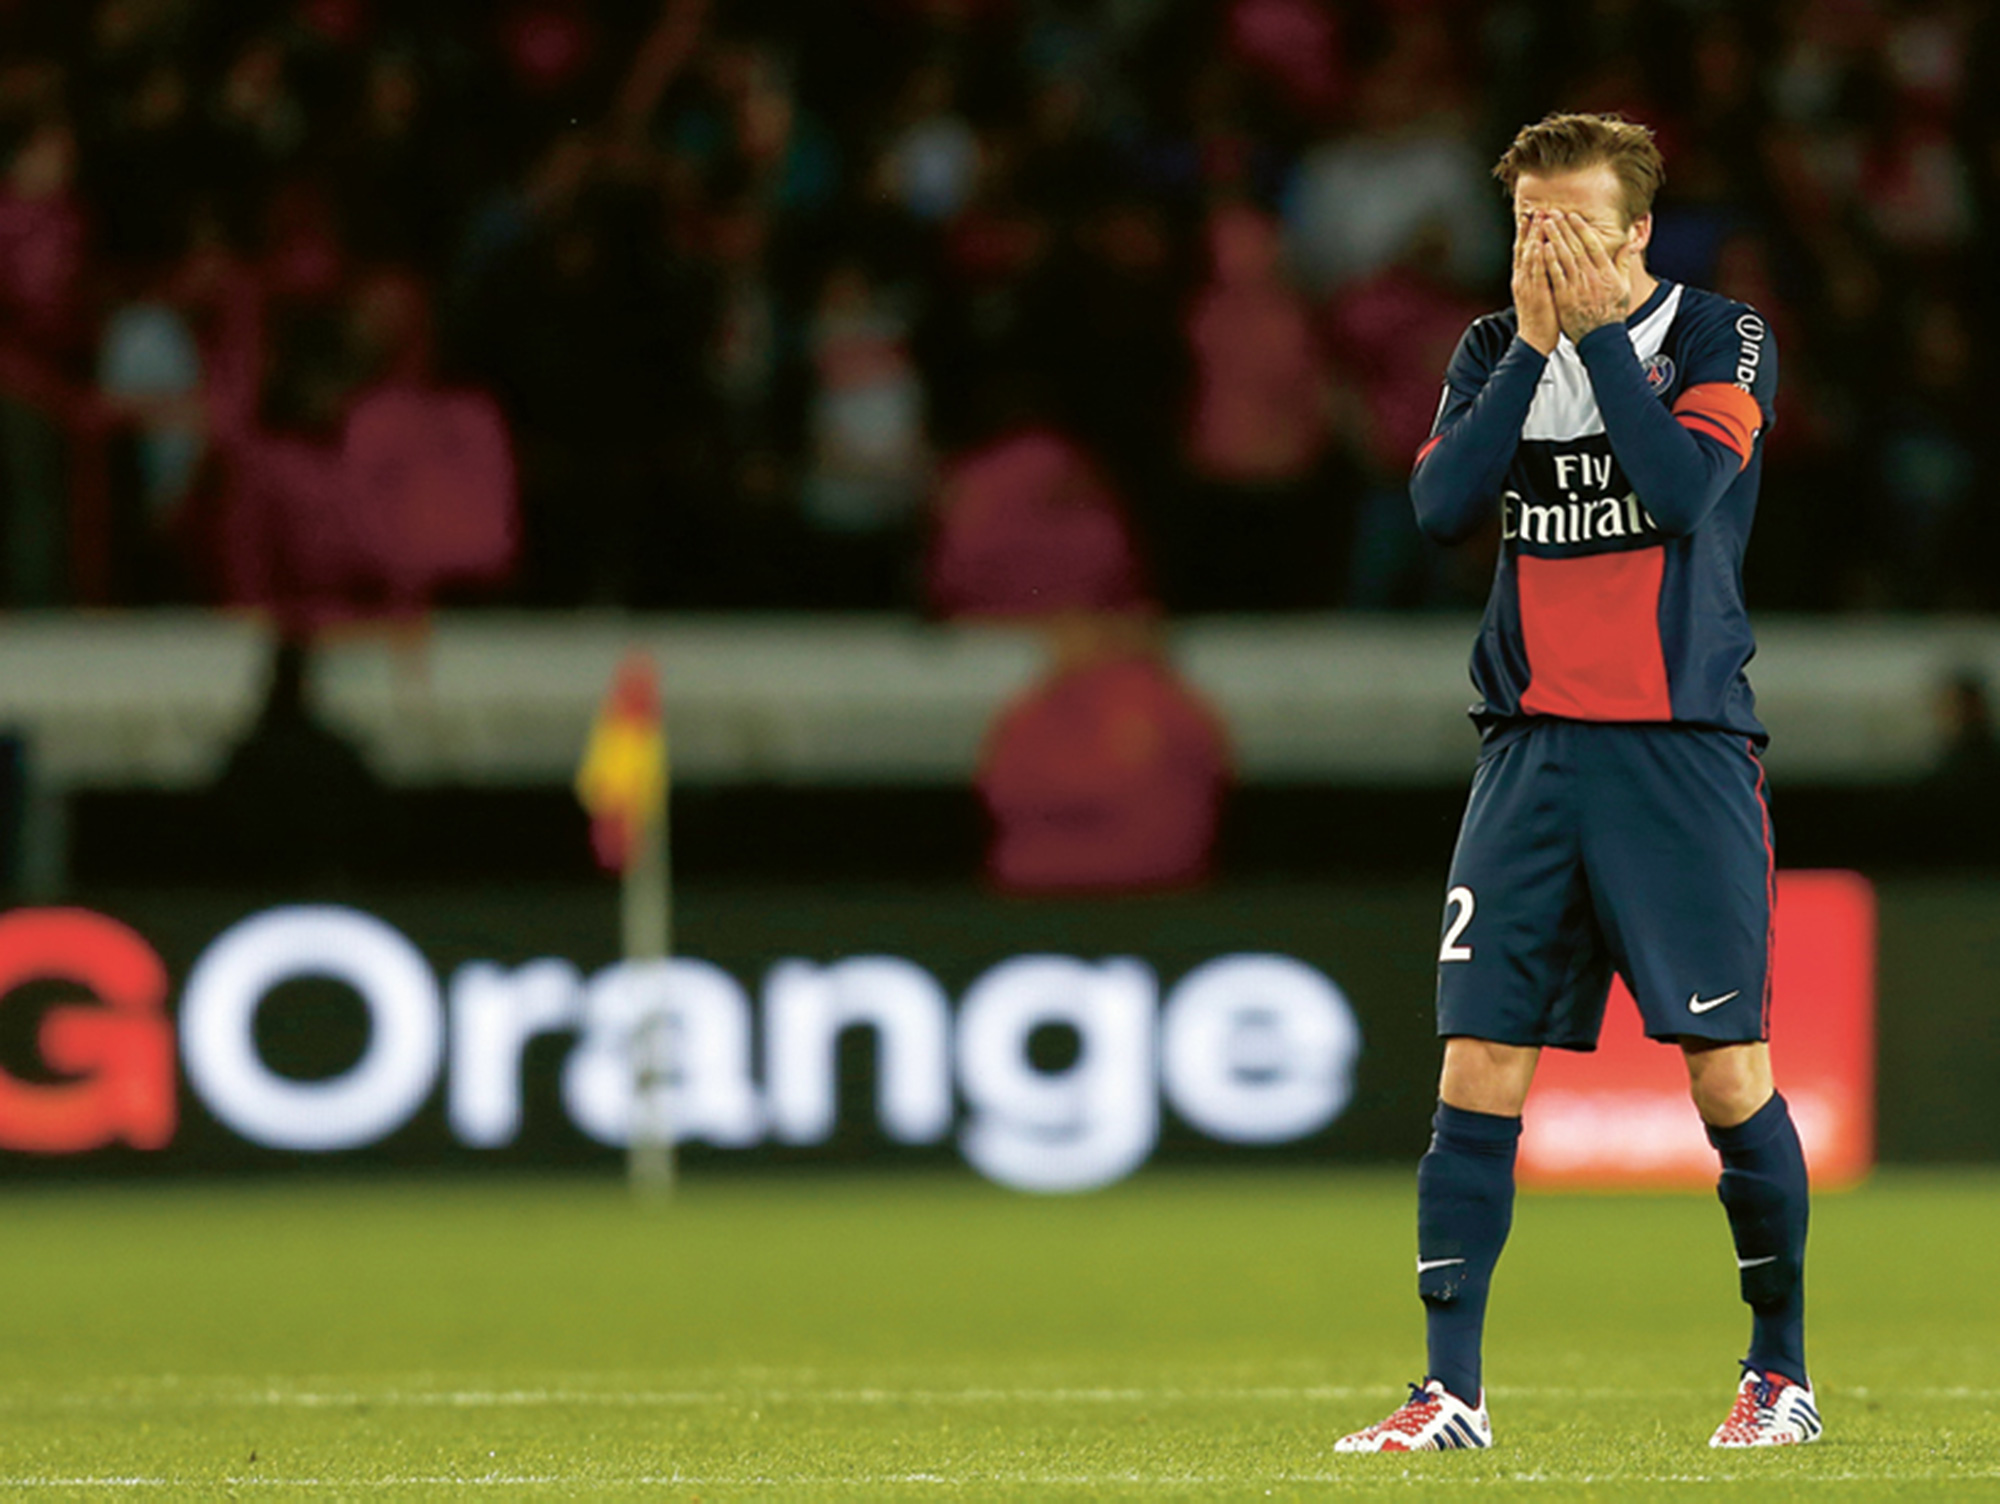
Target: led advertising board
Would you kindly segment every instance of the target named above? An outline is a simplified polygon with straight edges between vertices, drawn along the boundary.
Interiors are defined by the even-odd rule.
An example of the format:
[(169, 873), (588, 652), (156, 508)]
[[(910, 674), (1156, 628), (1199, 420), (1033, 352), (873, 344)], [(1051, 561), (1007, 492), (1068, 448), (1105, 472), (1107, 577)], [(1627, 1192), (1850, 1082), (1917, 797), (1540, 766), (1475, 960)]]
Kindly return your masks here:
[[(729, 1149), (822, 1142), (834, 1132), (838, 1036), (864, 1026), (879, 1040), (876, 1105), (882, 1131), (899, 1143), (956, 1142), (967, 1161), (995, 1181), (1038, 1192), (1086, 1189), (1128, 1175), (1152, 1154), (1163, 1100), (1215, 1141), (1257, 1144), (1302, 1139), (1328, 1126), (1348, 1104), (1362, 1037), (1341, 988), (1314, 967), (1280, 954), (1216, 956), (1163, 991), (1153, 970), (1140, 959), (1024, 955), (991, 966), (953, 1007), (941, 984), (917, 962), (889, 955), (778, 962), (757, 995), (719, 965), (693, 958), (611, 964), (589, 975), (554, 957), (511, 968), (474, 960), (442, 979), (407, 935), (361, 909), (309, 906), (258, 912), (217, 935), (189, 971), (175, 1024), (167, 1017), (166, 969), (140, 935), (112, 918), (80, 910), (18, 910), (0, 919), (0, 987), (44, 980), (77, 984), (95, 997), (49, 1009), (40, 1028), (44, 1061), (74, 1079), (41, 1083), (0, 1079), (0, 1147), (49, 1153), (168, 1148), (175, 1136), (176, 1060), (199, 1107), (249, 1145), (323, 1155), (366, 1148), (400, 1133), (440, 1091), (452, 1136), (467, 1149), (507, 1147), (524, 1131), (523, 1056), (539, 1035), (573, 1039), (561, 1075), (561, 1102), (571, 1125), (605, 1147), (623, 1146), (637, 1109), (634, 1039), (650, 1020), (667, 1027), (669, 1069), (647, 1111), (677, 1138)], [(304, 1080), (273, 1067), (258, 1045), (258, 1013), (273, 995), (303, 977), (331, 980), (351, 992), (366, 1012), (364, 1043), (356, 1059), (332, 1074)], [(1032, 1059), (1032, 1036), (1051, 1027), (1074, 1033), (1074, 1059), (1051, 1071)]]
[[(1815, 1183), (1826, 1188), (1853, 1183), (1866, 1175), (1874, 1160), (1875, 974), (1876, 920), (1874, 891), (1865, 879), (1847, 871), (1779, 873), (1772, 959), (1771, 1022), (1773, 1068), (1805, 1147)], [(1712, 1186), (1716, 1156), (1690, 1106), (1680, 1054), (1644, 1038), (1635, 1006), (1622, 982), (1615, 982), (1599, 1047), (1593, 1055), (1545, 1051), (1525, 1116), (1519, 1169), (1524, 1183), (1548, 1186)]]
[[(639, 964), (592, 958), (577, 939), (601, 897), (357, 907), (301, 904), (252, 910), (142, 902), (120, 912), (29, 908), (0, 915), (0, 1169), (223, 1170), (306, 1163), (611, 1164), (637, 1115), (663, 1125), (701, 1161), (926, 1162), (954, 1154), (994, 1181), (1032, 1191), (1083, 1190), (1125, 1177), (1160, 1151), (1213, 1159), (1264, 1153), (1413, 1161), (1424, 1143), (1436, 1065), (1428, 998), (1440, 917), (1434, 892), (1198, 896), (1154, 906), (1009, 907), (976, 893), (753, 903), (697, 917), (705, 954)], [(1821, 1177), (1852, 1178), (1872, 1159), (1872, 947), (1868, 885), (1848, 874), (1782, 874), (1775, 978), (1780, 1072)], [(1548, 1056), (1528, 1114), (1523, 1174), (1544, 1184), (1713, 1179), (1673, 1051), (1637, 1039), (1631, 1006), (1615, 999), (1597, 1057)], [(640, 1100), (634, 1042), (648, 1029), (669, 1040), (669, 1070)]]

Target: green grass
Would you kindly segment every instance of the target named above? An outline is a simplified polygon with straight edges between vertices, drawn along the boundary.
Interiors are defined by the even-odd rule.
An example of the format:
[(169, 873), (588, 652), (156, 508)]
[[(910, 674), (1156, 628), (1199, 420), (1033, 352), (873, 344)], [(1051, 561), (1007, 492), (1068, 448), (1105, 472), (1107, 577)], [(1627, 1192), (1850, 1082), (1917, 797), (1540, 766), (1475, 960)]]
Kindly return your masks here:
[(1152, 1173), (1104, 1194), (1060, 1201), (1023, 1198), (964, 1177), (695, 1180), (669, 1208), (639, 1208), (613, 1183), (421, 1181), (15, 1190), (0, 1221), (0, 1288), (8, 1292), (0, 1386), (0, 1497), (473, 1499), (1244, 1499), (1465, 1494), (1501, 1499), (2000, 1497), (1999, 1176), (1888, 1176), (1815, 1207), (1810, 1348), (1829, 1434), (1820, 1445), (1768, 1454), (1715, 1454), (1703, 1442), (1729, 1400), (1746, 1329), (1721, 1210), (1707, 1197), (1525, 1197), (1502, 1268), (1489, 1342), (1488, 1378), (1499, 1443), (1492, 1452), (1416, 1458), (1335, 1457), (1332, 1438), (1388, 1409), (1422, 1365), (1407, 1175)]

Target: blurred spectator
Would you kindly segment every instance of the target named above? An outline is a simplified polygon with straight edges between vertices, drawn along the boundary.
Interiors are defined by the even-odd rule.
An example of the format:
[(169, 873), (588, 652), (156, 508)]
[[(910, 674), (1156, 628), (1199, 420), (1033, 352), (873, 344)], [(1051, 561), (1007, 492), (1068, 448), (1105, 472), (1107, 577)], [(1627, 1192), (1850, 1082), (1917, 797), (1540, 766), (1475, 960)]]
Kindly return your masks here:
[(23, 109), (9, 96), (0, 115), (0, 504), (4, 505), (5, 600), (16, 606), (48, 606), (68, 599), (70, 534), (66, 486), (68, 425), (75, 420), (82, 390), (77, 378), (87, 332), (83, 324), (86, 217), (75, 192), (77, 140), (69, 122), (54, 100), (55, 84), (16, 73), (0, 75), (0, 91), (12, 86), (32, 96)]
[(1437, 412), (1439, 382), (1467, 325), (1484, 310), (1442, 275), (1448, 242), (1440, 226), (1434, 233), (1419, 235), (1399, 261), (1342, 289), (1326, 309), (1326, 325), (1362, 475), (1345, 603), (1364, 610), (1444, 605), (1477, 606), (1490, 584), (1491, 558), (1476, 550), (1442, 550), (1426, 542), (1416, 528), (1408, 491), (1408, 477)]
[(813, 214), (827, 207), (839, 186), (839, 157), (836, 144), (814, 115), (802, 107), (786, 65), (773, 49), (750, 41), (717, 41), (706, 54), (705, 98), (683, 110), (669, 127), (667, 144), (713, 178), (738, 172), (755, 184), (760, 195), (776, 209), (793, 214)]
[(996, 403), (1018, 415), (998, 425), (994, 436), (948, 466), (938, 487), (927, 585), (931, 609), (944, 618), (1040, 616), (1055, 610), (1105, 611), (1132, 608), (1149, 599), (1125, 510), (1093, 462), (1062, 432), (1029, 416), (1025, 403), (1002, 396)]
[(257, 721), (232, 751), (212, 790), (223, 838), (232, 846), (230, 870), (247, 881), (333, 882), (352, 874), (383, 835), (383, 789), (362, 755), (348, 739), (325, 725), (312, 709), (310, 691), (311, 648), (305, 640), (285, 635), (274, 644), (269, 680)]
[(1460, 106), (1450, 37), (1436, 13), (1421, 12), (1405, 27), (1399, 28), (1387, 54), (1362, 79), (1356, 91), (1354, 126), (1307, 151), (1298, 164), (1285, 207), (1291, 257), (1308, 289), (1322, 296), (1399, 258), (1417, 234), (1442, 224), (1448, 233), (1447, 270), (1454, 280), (1467, 285), (1498, 279), (1506, 259), (1506, 229), (1501, 200), (1490, 179), (1488, 155), (1475, 144)]
[(1901, 845), (1936, 863), (1989, 867), (2000, 865), (2000, 730), (1996, 730), (1988, 681), (1982, 672), (1968, 668), (1955, 673), (1939, 686), (1936, 701), (1938, 754), (1930, 770), (1912, 788), (1899, 813)]
[(1055, 218), (1033, 199), (1023, 173), (1022, 143), (1015, 134), (990, 130), (982, 136), (979, 177), (971, 201), (942, 228), (943, 282), (934, 306), (935, 321), (928, 340), (933, 350), (932, 388), (942, 399), (971, 373), (1006, 364), (1034, 364), (1039, 377), (1049, 369), (1036, 341), (1048, 332), (1035, 321), (1036, 293), (1059, 244)]
[[(172, 259), (203, 178), (213, 130), (201, 112), (195, 83), (186, 65), (171, 55), (154, 56), (129, 83), (120, 71), (97, 80), (104, 95), (94, 101), (100, 111), (85, 142), (84, 179), (102, 245), (110, 256), (122, 260), (164, 262)], [(117, 8), (105, 6), (101, 14), (110, 15)]]
[(272, 370), (252, 419), (238, 427), (217, 430), (230, 480), (220, 499), (215, 531), (219, 589), (225, 602), (261, 607), (276, 613), (288, 630), (305, 631), (341, 614), (355, 587), (360, 545), (353, 535), (339, 437), (342, 416), (353, 387), (353, 368), (336, 311), (294, 312), (278, 321), (272, 337)]
[(1858, 455), (1860, 435), (1849, 432), (1830, 394), (1824, 345), (1811, 339), (1797, 303), (1780, 280), (1780, 254), (1762, 228), (1742, 228), (1730, 234), (1718, 248), (1710, 286), (1723, 295), (1752, 305), (1767, 324), (1782, 362), (1775, 419), (1764, 440), (1766, 471), (1757, 512), (1755, 542), (1745, 559), (1746, 592), (1754, 607), (1777, 600), (1795, 608), (1831, 609), (1853, 584), (1842, 577), (1848, 539), (1867, 533), (1879, 502), (1873, 486), (1859, 483), (1864, 466)]
[(442, 589), (493, 586), (503, 583), (516, 563), (520, 542), (515, 467), (508, 428), (496, 400), (484, 390), (438, 379), (426, 288), (411, 275), (389, 272), (363, 283), (350, 307), (350, 336), (364, 380), (348, 406), (343, 427), (342, 458), (364, 575), (391, 611), (422, 610)]
[(274, 30), (249, 36), (230, 61), (212, 105), (213, 149), (219, 160), (218, 179), (239, 191), (253, 191), (272, 177), (298, 168), (307, 142), (308, 116), (293, 89), (292, 63), (282, 36)]
[(1244, 61), (1276, 83), (1298, 110), (1310, 119), (1328, 119), (1340, 105), (1347, 88), (1342, 34), (1336, 13), (1309, 0), (1236, 0), (1229, 9), (1226, 25), (1230, 43)]
[(1045, 396), (1114, 477), (1122, 493), (1132, 497), (1143, 530), (1149, 537), (1159, 529), (1162, 502), (1179, 482), (1178, 456), (1163, 437), (1174, 432), (1184, 411), (1190, 353), (1177, 325), (1184, 294), (1180, 251), (1167, 215), (1143, 197), (1124, 191), (1085, 211), (1031, 290), (1025, 318), (1045, 342), (1041, 358)]
[(1974, 347), (1955, 303), (1929, 295), (1916, 301), (1907, 325), (1906, 344), (1878, 437), (1882, 563), (1889, 600), (1899, 606), (1970, 606), (1973, 584), (1968, 571), (1982, 493), (1979, 457), (1973, 443), (1981, 397), (1973, 385)]
[(1018, 893), (1116, 893), (1188, 887), (1208, 877), (1231, 763), (1221, 721), (1161, 656), (1157, 624), (1147, 615), (1064, 611), (1045, 622), (1050, 665), (1043, 681), (1005, 708), (989, 734), (977, 783), (993, 825), (986, 872), (997, 888)]
[(708, 559), (700, 537), (707, 497), (685, 468), (709, 445), (703, 357), (708, 344), (696, 283), (663, 243), (655, 207), (635, 185), (593, 177), (587, 156), (575, 181), (528, 201), (528, 233), (499, 248), (460, 314), (467, 360), (499, 393), (521, 442), (523, 501), (531, 598), (545, 604), (658, 602), (700, 574)]
[(921, 65), (910, 77), (900, 109), (903, 122), (881, 167), (893, 197), (915, 218), (932, 222), (947, 220), (965, 205), (973, 186), (979, 162), (979, 140), (957, 108), (955, 79), (948, 65), (936, 60)]
[(204, 377), (202, 357), (194, 328), (171, 294), (170, 284), (162, 280), (140, 290), (107, 318), (100, 341), (97, 382), (103, 395), (132, 415), (141, 506), (146, 517), (156, 520), (172, 516), (187, 498), (204, 451), (205, 437), (199, 402)]
[(924, 488), (928, 468), (924, 393), (910, 349), (908, 320), (858, 262), (838, 263), (825, 279), (808, 337), (814, 378), (809, 415), (809, 458), (802, 488), (803, 513), (814, 532), (845, 547), (849, 569), (865, 587), (859, 603), (894, 597), (912, 535), (909, 525)]
[(512, 567), (520, 544), (513, 459), (505, 421), (496, 402), (483, 391), (442, 385), (435, 379), (422, 285), (405, 275), (385, 274), (365, 282), (345, 308), (301, 315), (285, 332), (280, 379), (268, 394), (260, 422), (233, 439), (240, 486), (222, 534), (225, 585), (231, 600), (266, 607), (292, 630), (307, 630), (347, 616), (420, 612), (445, 588), (497, 584)]
[[(849, 578), (843, 560), (814, 558), (808, 570), (796, 545), (799, 431), (810, 378), (802, 368), (811, 332), (802, 328), (796, 298), (779, 273), (772, 214), (751, 194), (718, 204), (707, 220), (707, 252), (710, 263), (706, 374), (709, 391), (720, 413), (714, 464), (726, 472), (717, 484), (725, 517), (721, 554), (712, 574), (717, 593), (703, 603), (795, 606), (813, 604), (879, 605), (906, 592), (881, 592), (881, 569)], [(906, 527), (862, 535), (862, 550), (897, 551), (889, 566), (899, 582), (911, 572), (907, 521), (914, 497), (904, 498), (899, 519)]]
[(1196, 295), (1186, 325), (1193, 366), (1185, 461), (1193, 484), (1165, 538), (1169, 601), (1182, 611), (1332, 604), (1339, 587), (1334, 543), (1342, 518), (1324, 468), (1332, 439), (1326, 364), (1308, 304), (1287, 278), (1276, 221), (1243, 203), (1220, 206), (1209, 218), (1210, 280)]
[(453, 170), (453, 135), (427, 117), (433, 105), (418, 56), (402, 48), (384, 47), (371, 54), (363, 65), (360, 100), (352, 126), (336, 148), (334, 173), (340, 187), (343, 220), (358, 255), (364, 260), (392, 262), (431, 271), (439, 269), (449, 250), (453, 223), (463, 191)]
[[(321, 383), (298, 336), (383, 267), (407, 268), (443, 287), (441, 353), (501, 400), (522, 460), (523, 562), (504, 598), (534, 604), (897, 606), (921, 554), (908, 532), (824, 525), (866, 491), (884, 516), (909, 495), (913, 436), (956, 450), (983, 439), (971, 395), (992, 369), (1031, 371), (1046, 419), (1097, 458), (1164, 555), (1175, 600), (1263, 608), (1421, 602), (1455, 596), (1406, 548), (1389, 457), (1415, 404), (1417, 356), (1376, 338), (1429, 297), (1506, 304), (1506, 222), (1487, 165), (1520, 122), (1549, 107), (1628, 109), (1659, 130), (1669, 161), (1653, 257), (1666, 276), (1737, 281), (1778, 328), (1787, 373), (1767, 462), (1766, 543), (1750, 556), (1760, 606), (1994, 603), (1964, 561), (2000, 533), (1984, 490), (2000, 449), (1955, 398), (1905, 381), (1911, 339), (1955, 361), (1906, 287), (1954, 299), (1974, 352), (2000, 324), (1987, 266), (2000, 239), (2000, 19), (1960, 0), (1531, 5), (1522, 0), (856, 0), (515, 0), (394, 6), (371, 0), (17, 0), (0, 11), (0, 597), (10, 603), (224, 596), (165, 542), (225, 534), (257, 395)], [(1281, 205), (1290, 273), (1208, 276), (1216, 224)], [(890, 326), (888, 376), (856, 388), (841, 377), (858, 328)], [(821, 306), (850, 264), (868, 267), (865, 316)], [(1332, 355), (1293, 333), (1300, 291)], [(1873, 527), (1881, 484), (1895, 488), (1896, 526)], [(1205, 514), (1226, 493), (1287, 501)], [(1922, 579), (1924, 548), (1951, 560), (1937, 589)], [(1367, 474), (1357, 513), (1342, 445)], [(1308, 386), (1340, 393), (1332, 426)], [(343, 373), (340, 422), (365, 372)], [(855, 473), (853, 437), (882, 445)], [(1916, 518), (1943, 508), (1941, 543)]]

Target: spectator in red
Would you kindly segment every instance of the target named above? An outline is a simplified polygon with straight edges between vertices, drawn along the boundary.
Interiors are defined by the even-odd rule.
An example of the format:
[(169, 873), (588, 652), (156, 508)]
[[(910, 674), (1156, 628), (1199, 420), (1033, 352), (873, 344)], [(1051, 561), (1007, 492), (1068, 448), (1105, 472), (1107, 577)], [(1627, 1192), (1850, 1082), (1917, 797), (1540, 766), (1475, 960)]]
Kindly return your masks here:
[(1039, 616), (1054, 610), (1116, 610), (1144, 604), (1149, 598), (1124, 508), (1093, 461), (1063, 431), (1027, 415), (1024, 395), (996, 399), (1024, 415), (947, 468), (938, 492), (927, 584), (931, 606), (942, 618)]
[(986, 874), (997, 887), (1015, 893), (1119, 893), (1182, 888), (1201, 883), (1211, 871), (1220, 813), (1230, 775), (1230, 751), (1219, 719), (1161, 655), (1155, 619), (1140, 613), (1060, 612), (1047, 621), (1050, 669), (1044, 680), (1004, 709), (988, 737), (977, 786), (993, 824)]
[(404, 274), (389, 272), (364, 281), (345, 310), (306, 314), (280, 333), (277, 376), (260, 421), (233, 438), (238, 487), (220, 535), (226, 598), (272, 609), (288, 627), (304, 631), (353, 615), (421, 612), (442, 589), (497, 584), (511, 571), (520, 545), (512, 446), (497, 402), (486, 392), (443, 385), (432, 374), (428, 307), (421, 284)]
[(55, 102), (59, 83), (23, 68), (0, 76), (0, 95), (42, 95), (43, 101), (0, 115), (0, 498), (4, 498), (5, 600), (15, 606), (56, 605), (68, 596), (68, 506), (65, 492), (66, 428), (79, 414), (86, 220), (74, 189), (77, 160), (75, 133)]
[(249, 415), (221, 414), (215, 433), (225, 472), (212, 529), (217, 590), (224, 603), (267, 609), (288, 629), (308, 634), (331, 618), (346, 614), (340, 607), (356, 588), (358, 546), (352, 534), (339, 441), (342, 414), (352, 388), (352, 374), (338, 319), (329, 312), (288, 309), (273, 319), (268, 348), (270, 367)]
[(1337, 15), (1313, 0), (1234, 0), (1224, 24), (1229, 46), (1243, 61), (1277, 86), (1292, 106), (1309, 119), (1324, 120), (1334, 116), (1348, 88), (1342, 33)]
[(343, 464), (366, 574), (391, 610), (422, 610), (444, 588), (493, 586), (506, 581), (516, 561), (520, 540), (515, 463), (509, 431), (498, 402), (485, 390), (441, 381), (435, 369), (428, 291), (410, 274), (390, 271), (365, 280), (352, 303), (350, 335), (363, 369), (371, 374), (347, 410), (342, 436)]
[(1362, 473), (1346, 604), (1363, 610), (1449, 604), (1473, 605), (1484, 598), (1492, 560), (1466, 559), (1429, 544), (1416, 529), (1407, 481), (1418, 450), (1428, 437), (1439, 400), (1437, 373), (1447, 366), (1466, 325), (1485, 309), (1446, 278), (1448, 243), (1439, 226), (1420, 231), (1404, 255), (1389, 266), (1343, 288), (1325, 310), (1329, 342), (1344, 382), (1353, 383), (1342, 404)]
[(1211, 278), (1196, 296), (1186, 324), (1193, 361), (1193, 391), (1186, 438), (1186, 461), (1192, 482), (1182, 515), (1166, 539), (1171, 559), (1169, 602), (1181, 609), (1235, 609), (1332, 603), (1336, 583), (1330, 522), (1335, 505), (1323, 472), (1331, 439), (1327, 381), (1309, 304), (1287, 278), (1276, 220), (1246, 203), (1216, 208), (1208, 224)]

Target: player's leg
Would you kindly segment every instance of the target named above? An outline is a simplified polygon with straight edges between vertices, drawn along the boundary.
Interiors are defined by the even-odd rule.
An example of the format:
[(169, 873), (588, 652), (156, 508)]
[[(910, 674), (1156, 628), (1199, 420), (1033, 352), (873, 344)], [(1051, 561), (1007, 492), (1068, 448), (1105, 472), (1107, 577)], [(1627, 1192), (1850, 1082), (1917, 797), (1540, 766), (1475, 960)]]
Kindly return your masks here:
[(1521, 1129), (1521, 1115), (1540, 1049), (1459, 1036), (1447, 1038), (1431, 1141), (1418, 1167), (1418, 1283), (1426, 1314), (1427, 1375), (1423, 1385), (1412, 1385), (1410, 1401), (1381, 1422), (1337, 1441), (1336, 1451), (1422, 1450), (1489, 1446), (1492, 1432), (1484, 1403), (1482, 1373), (1483, 1329), (1491, 1278), (1512, 1224), (1515, 1156)]
[(1814, 1440), (1822, 1428), (1805, 1362), (1803, 1269), (1809, 1217), (1808, 1175), (1800, 1140), (1783, 1096), (1774, 1089), (1768, 1046), (1764, 1042), (1724, 1043), (1683, 1039), (1691, 1093), (1723, 1165), (1717, 1190), (1729, 1220), (1738, 1265), (1741, 1295), (1752, 1311), (1752, 1335), (1735, 1407), (1711, 1440), (1714, 1446), (1752, 1446)]
[(1418, 1168), (1418, 1287), (1425, 1308), (1428, 1375), (1461, 1399), (1476, 1406), (1481, 1400), (1483, 1331), (1492, 1276), (1511, 1228), (1515, 1191), (1515, 1164), (1525, 1104), (1540, 1049), (1456, 1036), (1447, 1040), (1433, 1135)]
[(1488, 1445), (1492, 1434), (1482, 1396), (1482, 1336), (1490, 1282), (1511, 1226), (1515, 1155), (1524, 1104), (1542, 1045), (1586, 1043), (1593, 1038), (1610, 972), (1591, 922), (1567, 801), (1568, 766), (1562, 729), (1557, 726), (1521, 739), (1481, 763), (1453, 862), (1440, 948), (1438, 1026), (1446, 1041), (1434, 1133), (1418, 1170), (1418, 1288), (1425, 1307), (1429, 1372), (1408, 1403), (1385, 1420), (1336, 1443), (1342, 1451), (1415, 1450)]
[[(1650, 1037), (1679, 1042), (1687, 1063), (1691, 1094), (1722, 1162), (1719, 1193), (1731, 1223), (1744, 1298), (1753, 1310), (1753, 1339), (1736, 1410), (1714, 1440), (1719, 1446), (1810, 1439), (1820, 1428), (1806, 1383), (1802, 1335), (1803, 1263), (1808, 1197), (1804, 1159), (1784, 1099), (1774, 1091), (1767, 1040), (1773, 855), (1761, 766), (1747, 742), (1723, 734), (1675, 728), (1602, 727), (1594, 729), (1584, 842), (1594, 898), (1608, 941), (1632, 987)], [(1724, 1439), (1752, 1433), (1761, 1441)]]

